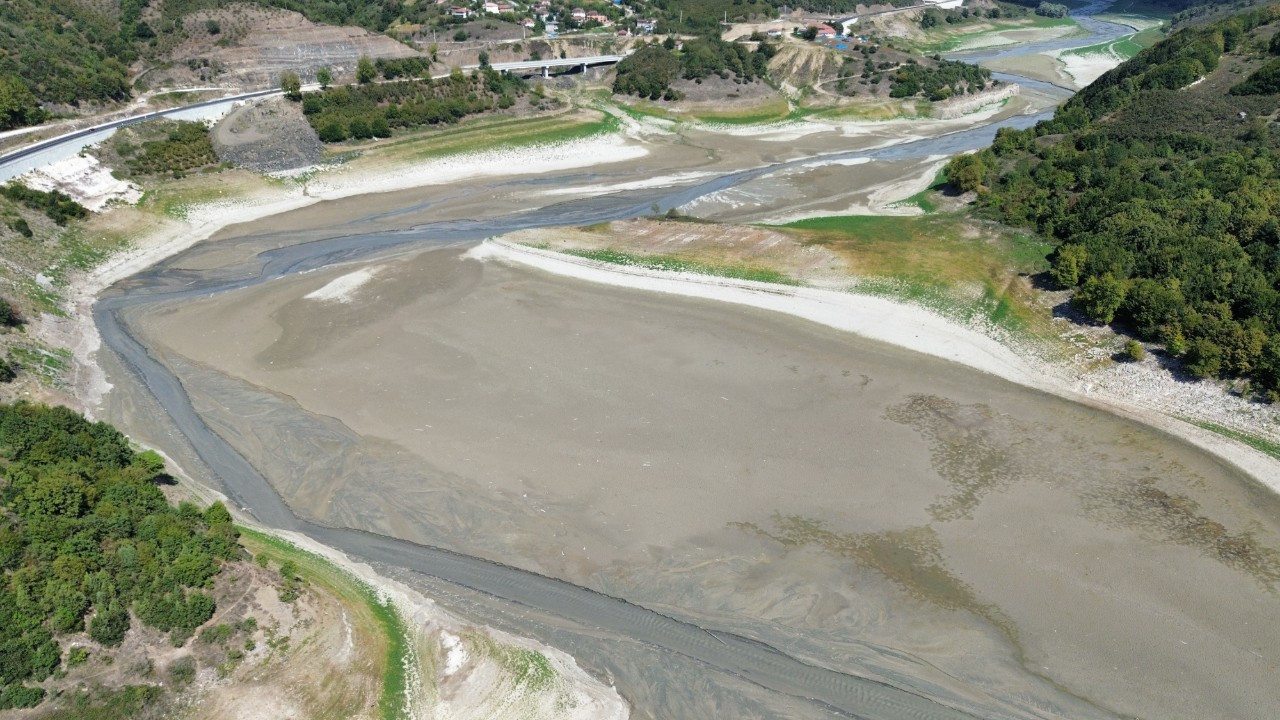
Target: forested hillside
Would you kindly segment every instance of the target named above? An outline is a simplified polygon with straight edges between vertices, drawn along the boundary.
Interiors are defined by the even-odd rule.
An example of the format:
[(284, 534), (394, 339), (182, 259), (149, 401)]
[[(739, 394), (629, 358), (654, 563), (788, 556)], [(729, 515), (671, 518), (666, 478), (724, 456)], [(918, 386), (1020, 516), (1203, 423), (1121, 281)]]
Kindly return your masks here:
[(196, 628), (214, 616), (214, 599), (204, 591), (225, 561), (238, 555), (237, 534), (227, 510), (218, 503), (203, 511), (189, 503), (170, 505), (156, 484), (165, 480), (163, 461), (152, 452), (134, 453), (125, 437), (107, 424), (90, 422), (65, 409), (22, 404), (0, 407), (0, 591), (0, 709), (38, 705), (46, 692), (36, 685), (63, 667), (77, 663), (75, 651), (65, 651), (59, 640), (72, 634), (110, 648), (123, 642), (134, 618), (169, 635), (174, 646), (183, 645)]
[(1280, 103), (1277, 62), (1280, 57), (1280, 6), (1271, 6), (1204, 26), (1186, 28), (1104, 75), (1063, 106), (1052, 119), (1025, 131), (1000, 130), (991, 149), (952, 160), (948, 176), (963, 190), (977, 190), (979, 211), (1010, 224), (1031, 226), (1060, 243), (1054, 257), (1052, 277), (1063, 286), (1076, 288), (1073, 304), (1097, 322), (1119, 321), (1143, 338), (1161, 343), (1196, 376), (1246, 376), (1263, 397), (1280, 400), (1280, 136), (1274, 118)]
[[(240, 0), (116, 0), (112, 2), (82, 2), (78, 0), (5, 0), (0, 3), (0, 130), (37, 123), (48, 117), (39, 108), (41, 104), (69, 105), (122, 100), (130, 96), (130, 67), (141, 59), (158, 58), (192, 33), (209, 34), (217, 28), (184, 22), (192, 12), (229, 6)], [(252, 0), (251, 4), (293, 10), (318, 23), (356, 25), (380, 32), (401, 15), (402, 3), (373, 0)]]

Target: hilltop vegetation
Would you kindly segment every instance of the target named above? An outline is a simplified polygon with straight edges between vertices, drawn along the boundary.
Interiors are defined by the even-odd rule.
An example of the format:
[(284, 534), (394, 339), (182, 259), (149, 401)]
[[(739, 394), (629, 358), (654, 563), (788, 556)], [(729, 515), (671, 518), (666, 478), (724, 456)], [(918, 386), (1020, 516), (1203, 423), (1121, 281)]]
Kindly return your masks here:
[(90, 422), (66, 409), (20, 404), (0, 407), (0, 454), (5, 464), (0, 486), (0, 626), (0, 708), (29, 707), (40, 703), (46, 691), (36, 685), (65, 663), (75, 664), (75, 652), (64, 653), (59, 638), (80, 632), (104, 647), (120, 645), (135, 619), (168, 634), (177, 647), (214, 614), (214, 600), (204, 591), (225, 561), (238, 555), (237, 534), (227, 510), (218, 503), (203, 511), (189, 503), (170, 506), (156, 483), (165, 481), (163, 461), (152, 452), (133, 452), (126, 438), (107, 424)]
[(714, 75), (725, 80), (732, 78), (737, 83), (753, 82), (766, 76), (769, 62), (777, 50), (768, 42), (760, 42), (754, 51), (737, 42), (727, 42), (715, 37), (686, 40), (677, 51), (675, 42), (670, 40), (665, 45), (651, 44), (642, 48), (618, 64), (613, 90), (616, 94), (634, 95), (654, 99), (678, 100), (678, 94), (670, 85), (678, 79), (700, 82)]
[[(923, 65), (913, 58), (898, 67), (892, 76), (890, 97), (903, 98), (921, 95), (932, 101), (941, 101), (957, 95), (976, 93), (986, 89), (991, 82), (991, 71), (974, 65), (935, 57), (933, 65)], [(864, 74), (871, 72), (874, 64), (867, 59)]]
[(1000, 130), (991, 149), (953, 160), (947, 174), (963, 190), (977, 190), (979, 211), (1013, 225), (1031, 226), (1058, 243), (1051, 276), (1061, 285), (1077, 289), (1072, 303), (1096, 322), (1120, 321), (1141, 337), (1162, 343), (1195, 376), (1245, 376), (1265, 398), (1280, 399), (1280, 146), (1274, 115), (1280, 99), (1275, 82), (1279, 7), (1247, 12), (1206, 26), (1185, 28), (1106, 74), (1065, 104), (1052, 119), (1025, 131)]

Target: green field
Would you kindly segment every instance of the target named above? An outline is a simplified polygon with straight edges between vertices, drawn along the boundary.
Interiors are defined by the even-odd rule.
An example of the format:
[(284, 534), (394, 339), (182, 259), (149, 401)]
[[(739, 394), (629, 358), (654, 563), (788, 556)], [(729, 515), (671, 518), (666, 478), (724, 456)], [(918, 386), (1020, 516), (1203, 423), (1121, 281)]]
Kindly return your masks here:
[(973, 49), (983, 47), (1015, 44), (1011, 42), (1001, 42), (1000, 34), (1022, 30), (1042, 30), (1060, 27), (1072, 27), (1076, 30), (1060, 37), (1064, 37), (1085, 32), (1073, 18), (1050, 18), (1038, 17), (1009, 21), (995, 21), (993, 29), (976, 32), (949, 35), (931, 32), (929, 41), (912, 44), (916, 49), (927, 54), (955, 51), (963, 46)]
[(572, 112), (557, 115), (528, 118), (481, 118), (444, 129), (420, 133), (377, 144), (374, 153), (379, 157), (389, 156), (394, 159), (420, 160), (450, 155), (524, 146), (560, 143), (617, 131), (621, 122), (615, 117), (602, 113), (598, 119), (587, 120)]
[(1062, 51), (1062, 55), (1083, 56), (1097, 54), (1111, 54), (1123, 60), (1132, 58), (1144, 49), (1151, 46), (1163, 38), (1163, 34), (1159, 28), (1154, 28), (1123, 36), (1114, 40)]

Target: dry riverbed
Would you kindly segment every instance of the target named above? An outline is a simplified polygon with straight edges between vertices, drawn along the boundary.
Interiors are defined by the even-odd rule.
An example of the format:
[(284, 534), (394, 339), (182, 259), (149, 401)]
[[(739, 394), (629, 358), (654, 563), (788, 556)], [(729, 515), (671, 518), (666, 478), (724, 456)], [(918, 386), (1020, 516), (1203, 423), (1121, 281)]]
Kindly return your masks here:
[[(934, 358), (758, 308), (610, 287), (453, 250), (414, 252), (292, 276), (252, 288), (154, 309), (128, 319), (180, 379), (204, 419), (258, 466), (300, 515), (427, 542), (536, 570), (770, 643), (798, 657), (929, 693), (982, 717), (1249, 716), (1273, 714), (1280, 534), (1276, 499), (1235, 468), (1149, 427)], [(351, 168), (254, 188), (218, 203), (200, 202), (74, 287), (72, 319), (46, 322), (46, 331), (74, 346), (86, 372), (78, 379), (78, 398), (137, 437), (190, 462), (142, 389), (98, 350), (86, 309), (100, 288), (221, 231), (182, 261), (191, 272), (213, 273), (265, 249), (346, 233), (403, 229), (422, 222), (497, 215), (588, 197), (632, 197), (664, 184), (688, 184), (716, 173), (841, 148), (875, 147), (912, 132), (937, 133), (966, 124), (792, 123), (719, 132), (627, 118), (621, 132), (567, 145), (413, 161), (372, 155)], [(929, 184), (940, 160), (927, 159), (808, 167), (738, 186), (756, 195), (749, 207), (730, 193), (685, 208), (710, 217), (792, 218), (850, 208), (883, 209)], [(659, 662), (622, 695), (646, 699), (640, 717), (678, 706), (691, 715), (821, 715), (777, 697), (749, 707), (706, 689), (721, 678)], [(847, 259), (817, 251), (788, 267), (836, 282)], [(907, 314), (897, 342), (922, 348), (934, 337)], [(512, 175), (557, 177), (558, 185), (499, 186)], [(750, 244), (767, 260), (772, 231), (759, 230)], [(609, 667), (611, 659), (585, 651), (584, 666)]]

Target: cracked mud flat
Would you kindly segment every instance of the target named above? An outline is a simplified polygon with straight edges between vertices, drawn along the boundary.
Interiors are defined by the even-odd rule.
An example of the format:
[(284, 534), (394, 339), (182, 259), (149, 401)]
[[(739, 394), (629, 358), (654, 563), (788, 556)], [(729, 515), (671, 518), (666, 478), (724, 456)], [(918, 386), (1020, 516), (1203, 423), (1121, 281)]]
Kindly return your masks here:
[[(1150, 429), (945, 363), (764, 311), (603, 287), (494, 263), (479, 263), (451, 250), (404, 255), (308, 273), (192, 302), (132, 312), (130, 321), (183, 383), (205, 421), (254, 463), (302, 516), (439, 545), (560, 577), (702, 625), (757, 638), (808, 662), (912, 687), (983, 717), (1266, 717), (1280, 710), (1274, 682), (1280, 621), (1280, 503), (1222, 464)], [(826, 711), (677, 662), (644, 663), (653, 651), (639, 645), (620, 658), (611, 646), (580, 637), (562, 644), (585, 666), (613, 677), (640, 717), (713, 715), (824, 717)], [(117, 398), (121, 413), (141, 399)]]

